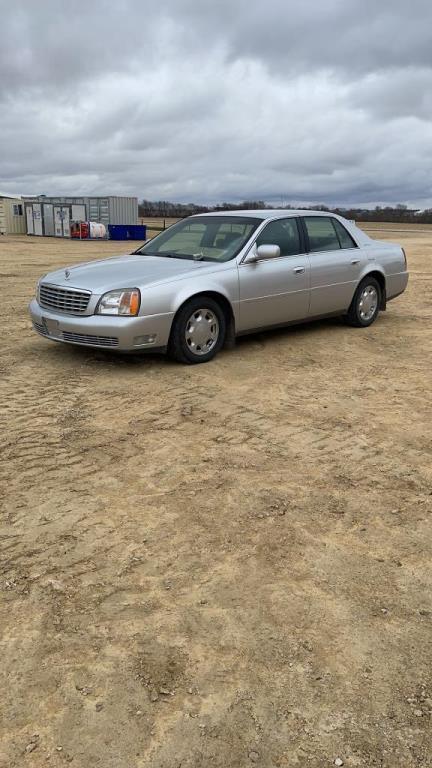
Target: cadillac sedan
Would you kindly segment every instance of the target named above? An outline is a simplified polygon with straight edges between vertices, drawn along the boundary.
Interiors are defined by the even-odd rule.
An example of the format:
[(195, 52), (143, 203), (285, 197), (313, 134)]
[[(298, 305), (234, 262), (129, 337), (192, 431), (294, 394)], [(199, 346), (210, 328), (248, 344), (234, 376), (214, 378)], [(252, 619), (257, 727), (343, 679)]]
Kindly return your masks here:
[(371, 239), (352, 223), (338, 216), (322, 212), (257, 210), (204, 214), (181, 220), (133, 253), (52, 271), (40, 279), (29, 309), (34, 329), (49, 340), (119, 351), (167, 351), (175, 359), (184, 363), (203, 363), (214, 357), (224, 344), (233, 344), (236, 336), (258, 330), (339, 315), (343, 316), (350, 325), (361, 328), (371, 325), (389, 301), (402, 293), (407, 286), (408, 276), (405, 252), (400, 246)]

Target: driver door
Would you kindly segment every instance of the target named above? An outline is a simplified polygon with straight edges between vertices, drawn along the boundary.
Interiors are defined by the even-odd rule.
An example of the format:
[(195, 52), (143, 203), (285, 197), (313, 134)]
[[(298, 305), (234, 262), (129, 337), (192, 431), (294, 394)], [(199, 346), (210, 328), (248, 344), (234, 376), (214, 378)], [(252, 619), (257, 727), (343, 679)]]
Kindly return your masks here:
[(310, 290), (310, 261), (304, 250), (297, 219), (292, 217), (269, 222), (258, 236), (255, 245), (276, 245), (280, 247), (281, 254), (278, 258), (239, 264), (239, 293), (240, 297), (238, 330), (243, 331), (282, 324), (306, 318), (309, 312)]

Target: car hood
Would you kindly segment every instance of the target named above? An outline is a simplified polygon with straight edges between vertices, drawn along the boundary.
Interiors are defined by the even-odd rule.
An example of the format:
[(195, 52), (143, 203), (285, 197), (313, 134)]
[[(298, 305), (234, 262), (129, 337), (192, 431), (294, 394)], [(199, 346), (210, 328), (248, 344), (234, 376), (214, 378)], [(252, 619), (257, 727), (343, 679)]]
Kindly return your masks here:
[[(49, 282), (67, 287), (91, 290), (94, 293), (101, 293), (115, 288), (144, 287), (157, 283), (183, 277), (209, 267), (215, 267), (214, 263), (171, 258), (129, 254), (122, 256), (84, 263), (65, 268), (46, 274), (43, 278), (43, 282)], [(68, 271), (70, 276), (65, 277)]]

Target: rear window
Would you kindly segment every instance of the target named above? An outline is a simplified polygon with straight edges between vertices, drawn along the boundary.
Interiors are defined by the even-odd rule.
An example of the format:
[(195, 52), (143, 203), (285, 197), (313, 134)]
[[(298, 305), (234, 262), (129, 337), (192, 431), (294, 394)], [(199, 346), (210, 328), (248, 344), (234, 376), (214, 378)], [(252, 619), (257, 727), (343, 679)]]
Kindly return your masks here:
[(358, 247), (349, 233), (341, 223), (336, 219), (332, 219), (332, 222), (336, 230), (342, 249), (348, 249)]
[(336, 231), (332, 223), (332, 219), (328, 217), (320, 217), (304, 217), (304, 221), (309, 239), (310, 252), (318, 252), (341, 249), (341, 246)]
[(304, 217), (304, 222), (309, 238), (310, 252), (318, 252), (342, 249), (351, 249), (357, 247), (356, 243), (344, 226), (336, 219), (331, 217), (323, 217), (318, 216), (314, 217)]

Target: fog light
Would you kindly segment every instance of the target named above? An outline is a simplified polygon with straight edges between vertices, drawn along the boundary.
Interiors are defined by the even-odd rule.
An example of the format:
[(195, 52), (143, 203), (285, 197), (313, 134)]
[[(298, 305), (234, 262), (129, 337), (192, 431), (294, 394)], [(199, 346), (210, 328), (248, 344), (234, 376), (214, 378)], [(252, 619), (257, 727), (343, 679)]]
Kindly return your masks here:
[(134, 346), (140, 346), (152, 344), (156, 341), (156, 334), (150, 334), (148, 335), (138, 336), (134, 338)]

